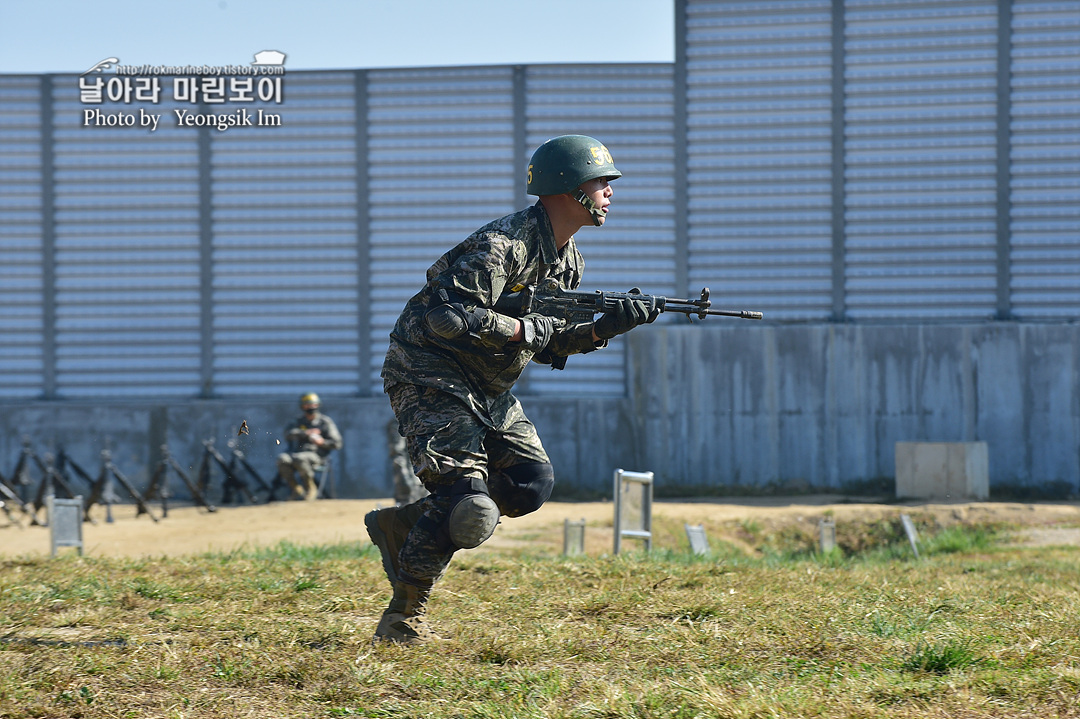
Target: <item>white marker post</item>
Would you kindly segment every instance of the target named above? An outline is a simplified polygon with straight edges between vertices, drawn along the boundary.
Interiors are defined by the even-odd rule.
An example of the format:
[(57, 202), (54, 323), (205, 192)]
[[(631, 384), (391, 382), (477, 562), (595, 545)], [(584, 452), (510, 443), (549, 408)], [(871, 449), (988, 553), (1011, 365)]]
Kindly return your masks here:
[(916, 559), (920, 558), (917, 543), (918, 545), (918, 537), (916, 529), (909, 515), (905, 514), (901, 514), (901, 521), (906, 534)]
[(57, 498), (51, 494), (46, 497), (46, 503), (51, 544), (51, 556), (57, 556), (59, 547), (64, 546), (76, 547), (79, 555), (83, 555), (83, 539), (82, 534), (83, 512), (83, 500), (80, 495), (70, 499)]
[(639, 473), (617, 469), (614, 474), (614, 498), (615, 510), (614, 554), (620, 554), (623, 537), (642, 539), (646, 551), (651, 551), (652, 536), (651, 531), (651, 511), (654, 472)]
[(564, 521), (564, 547), (563, 554), (566, 556), (572, 556), (584, 554), (584, 537), (586, 520), (583, 518), (579, 520), (571, 520), (567, 518)]
[(702, 556), (708, 554), (710, 549), (706, 533), (703, 524), (692, 526), (684, 522), (685, 531), (690, 545), (691, 550), (694, 555)]
[(836, 546), (836, 527), (835, 522), (832, 518), (824, 517), (819, 522), (819, 547), (821, 554), (826, 554), (832, 551)]

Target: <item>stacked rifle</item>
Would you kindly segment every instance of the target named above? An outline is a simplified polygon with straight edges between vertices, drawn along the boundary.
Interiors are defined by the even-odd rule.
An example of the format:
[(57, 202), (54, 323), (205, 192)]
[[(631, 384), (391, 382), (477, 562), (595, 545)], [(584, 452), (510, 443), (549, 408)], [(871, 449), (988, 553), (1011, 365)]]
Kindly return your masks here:
[[(9, 524), (23, 528), (24, 524), (44, 526), (48, 519), (40, 517), (50, 495), (60, 498), (83, 497), (83, 521), (95, 523), (89, 512), (95, 505), (105, 507), (106, 522), (113, 523), (113, 505), (133, 503), (137, 509), (136, 518), (146, 514), (154, 523), (168, 516), (169, 500), (175, 496), (170, 486), (170, 477), (175, 476), (184, 484), (193, 504), (209, 513), (218, 510), (208, 497), (218, 495), (223, 505), (240, 503), (241, 499), (250, 504), (275, 501), (278, 490), (287, 489), (279, 475), (268, 483), (249, 462), (243, 452), (230, 441), (225, 454), (216, 448), (213, 439), (205, 440), (200, 460), (194, 474), (184, 468), (163, 443), (147, 485), (142, 491), (120, 470), (108, 446), (100, 451), (96, 473), (90, 472), (64, 449), (38, 454), (28, 437), (24, 437), (21, 451), (11, 473), (6, 476), (0, 468), (0, 508)], [(215, 475), (220, 475), (220, 491), (214, 491)], [(151, 506), (155, 499), (160, 505), (156, 514)]]

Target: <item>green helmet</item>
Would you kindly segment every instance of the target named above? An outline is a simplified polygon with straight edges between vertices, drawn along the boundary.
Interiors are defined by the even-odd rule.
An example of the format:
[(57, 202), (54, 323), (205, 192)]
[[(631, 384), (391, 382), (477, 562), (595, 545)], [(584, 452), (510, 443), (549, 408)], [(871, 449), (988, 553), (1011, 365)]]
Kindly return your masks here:
[(584, 182), (601, 177), (611, 180), (622, 176), (621, 172), (615, 167), (610, 153), (602, 143), (592, 137), (581, 135), (564, 135), (547, 140), (533, 153), (528, 170), (527, 193), (535, 196), (556, 195), (572, 192)]

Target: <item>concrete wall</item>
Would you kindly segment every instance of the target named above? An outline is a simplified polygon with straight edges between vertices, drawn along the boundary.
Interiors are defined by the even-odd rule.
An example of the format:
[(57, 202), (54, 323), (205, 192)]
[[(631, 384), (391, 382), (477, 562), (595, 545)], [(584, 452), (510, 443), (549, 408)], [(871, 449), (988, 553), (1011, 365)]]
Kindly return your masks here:
[(896, 441), (986, 441), (989, 445), (990, 485), (1046, 486), (1053, 482), (1080, 483), (1080, 324), (991, 323), (975, 325), (754, 325), (745, 321), (709, 325), (656, 327), (651, 334), (628, 335), (630, 398), (646, 437), (644, 463), (666, 480), (713, 484), (806, 484), (816, 487), (839, 487), (849, 483), (894, 476)]
[[(833, 488), (894, 475), (894, 446), (897, 441), (988, 442), (991, 486), (1047, 486), (1058, 481), (1080, 486), (1080, 324), (992, 323), (973, 325), (768, 325), (738, 321), (706, 322), (645, 327), (625, 337), (628, 358), (627, 398), (522, 398), (523, 405), (537, 426), (565, 487), (609, 491), (613, 469), (654, 470), (659, 485), (741, 485)], [(22, 434), (30, 435), (39, 454), (62, 447), (95, 476), (100, 448), (108, 441), (118, 467), (142, 488), (163, 441), (183, 465), (197, 466), (204, 438), (214, 437), (219, 448), (234, 438), (263, 476), (271, 478), (281, 430), (296, 411), (292, 396), (276, 403), (219, 400), (174, 402), (35, 402), (4, 405), (0, 425), (0, 473), (8, 477), (19, 455)], [(387, 400), (379, 398), (324, 398), (324, 407), (344, 431), (346, 446), (336, 464), (339, 496), (391, 496), (385, 429), (391, 415)], [(235, 430), (246, 419), (251, 434), (237, 439)]]
[[(203, 440), (213, 438), (216, 447), (228, 458), (229, 441), (234, 441), (261, 476), (269, 482), (274, 475), (284, 427), (298, 412), (293, 396), (278, 402), (219, 400), (192, 400), (162, 404), (147, 402), (42, 402), (0, 405), (0, 474), (9, 480), (21, 452), (23, 435), (30, 437), (32, 447), (40, 457), (61, 449), (91, 475), (98, 476), (101, 448), (110, 448), (115, 465), (140, 489), (146, 487), (160, 458), (159, 448), (164, 442), (181, 465), (195, 472), (204, 452)], [(539, 428), (562, 481), (595, 489), (608, 487), (615, 468), (623, 465), (632, 430), (628, 400), (616, 398), (560, 400), (525, 398), (526, 409)], [(324, 410), (336, 421), (345, 438), (344, 450), (335, 454), (335, 475), (338, 497), (388, 497), (393, 494), (385, 429), (393, 414), (385, 397), (353, 398), (323, 396)], [(189, 497), (180, 479), (170, 473), (170, 489), (179, 497)], [(220, 487), (221, 473), (214, 465), (211, 486)], [(242, 420), (247, 422), (249, 435), (236, 434)], [(41, 475), (35, 468), (31, 475), (35, 483)]]

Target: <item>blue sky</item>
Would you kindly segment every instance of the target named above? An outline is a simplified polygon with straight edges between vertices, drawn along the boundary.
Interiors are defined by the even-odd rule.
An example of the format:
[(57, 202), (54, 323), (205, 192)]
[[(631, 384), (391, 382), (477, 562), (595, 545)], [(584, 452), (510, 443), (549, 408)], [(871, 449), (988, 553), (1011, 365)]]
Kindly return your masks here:
[(674, 57), (673, 0), (623, 0), (599, 3), (570, 0), (397, 0), (103, 0), (0, 0), (0, 73), (82, 72), (106, 57), (116, 57), (124, 65), (247, 64), (259, 50), (272, 49), (287, 53), (286, 69), (323, 69), (567, 62), (672, 62)]

